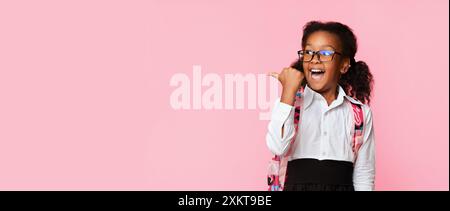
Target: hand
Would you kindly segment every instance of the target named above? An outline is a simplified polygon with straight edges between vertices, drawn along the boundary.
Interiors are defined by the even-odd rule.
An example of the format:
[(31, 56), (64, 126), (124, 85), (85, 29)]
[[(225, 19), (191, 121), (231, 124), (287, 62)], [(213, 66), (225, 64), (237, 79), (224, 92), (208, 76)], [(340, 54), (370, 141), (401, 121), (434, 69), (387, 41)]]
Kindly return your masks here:
[(282, 93), (281, 100), (280, 101), (287, 104), (292, 105), (294, 104), (295, 96), (296, 93), (300, 87), (302, 82), (304, 78), (304, 74), (298, 70), (290, 67), (286, 68), (285, 68), (279, 73), (273, 72), (269, 73), (269, 75), (279, 80), (283, 87), (283, 91)]

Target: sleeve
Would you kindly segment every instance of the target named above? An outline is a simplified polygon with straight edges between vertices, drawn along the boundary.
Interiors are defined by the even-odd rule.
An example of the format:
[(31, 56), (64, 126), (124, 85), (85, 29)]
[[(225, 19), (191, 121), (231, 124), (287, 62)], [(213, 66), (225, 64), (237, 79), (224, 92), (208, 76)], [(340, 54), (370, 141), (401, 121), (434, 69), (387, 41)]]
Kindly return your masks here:
[(290, 140), (294, 137), (295, 133), (294, 122), (294, 107), (290, 105), (280, 102), (279, 97), (275, 102), (272, 112), (271, 119), (268, 125), (268, 131), (266, 135), (266, 143), (269, 149), (273, 154), (278, 155), (284, 155), (288, 150), (291, 142)]
[(375, 139), (374, 134), (372, 113), (370, 109), (364, 105), (365, 109), (363, 109), (364, 113), (364, 120), (363, 143), (360, 149), (359, 148), (358, 156), (355, 162), (355, 166), (353, 176), (353, 180), (354, 186), (356, 191), (374, 191), (375, 169)]

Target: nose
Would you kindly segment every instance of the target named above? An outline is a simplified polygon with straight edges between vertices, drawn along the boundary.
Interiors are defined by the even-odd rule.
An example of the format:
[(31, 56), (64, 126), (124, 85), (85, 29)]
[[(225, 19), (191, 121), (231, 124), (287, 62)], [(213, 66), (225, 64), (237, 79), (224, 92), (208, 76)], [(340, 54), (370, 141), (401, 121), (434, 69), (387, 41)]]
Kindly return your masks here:
[(318, 52), (317, 54), (316, 52), (313, 56), (311, 61), (310, 62), (315, 64), (320, 63), (319, 56)]

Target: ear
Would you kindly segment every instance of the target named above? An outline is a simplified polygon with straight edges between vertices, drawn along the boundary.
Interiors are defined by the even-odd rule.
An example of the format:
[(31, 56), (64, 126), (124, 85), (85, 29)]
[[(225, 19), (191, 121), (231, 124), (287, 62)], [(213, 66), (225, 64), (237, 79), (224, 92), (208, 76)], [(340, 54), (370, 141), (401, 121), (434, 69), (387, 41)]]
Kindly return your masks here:
[(348, 70), (350, 67), (350, 58), (345, 58), (341, 64), (340, 71), (341, 74), (345, 74)]

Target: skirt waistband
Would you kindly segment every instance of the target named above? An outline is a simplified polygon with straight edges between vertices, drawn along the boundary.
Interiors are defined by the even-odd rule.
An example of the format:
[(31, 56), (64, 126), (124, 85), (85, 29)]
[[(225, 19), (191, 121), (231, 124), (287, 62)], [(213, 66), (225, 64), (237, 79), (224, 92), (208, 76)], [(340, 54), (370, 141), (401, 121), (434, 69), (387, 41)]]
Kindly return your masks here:
[(353, 185), (353, 171), (354, 167), (352, 162), (345, 161), (327, 160), (321, 160), (305, 158), (288, 161), (287, 174), (285, 183), (286, 185), (301, 184), (309, 183), (316, 184), (325, 184), (348, 185)]

